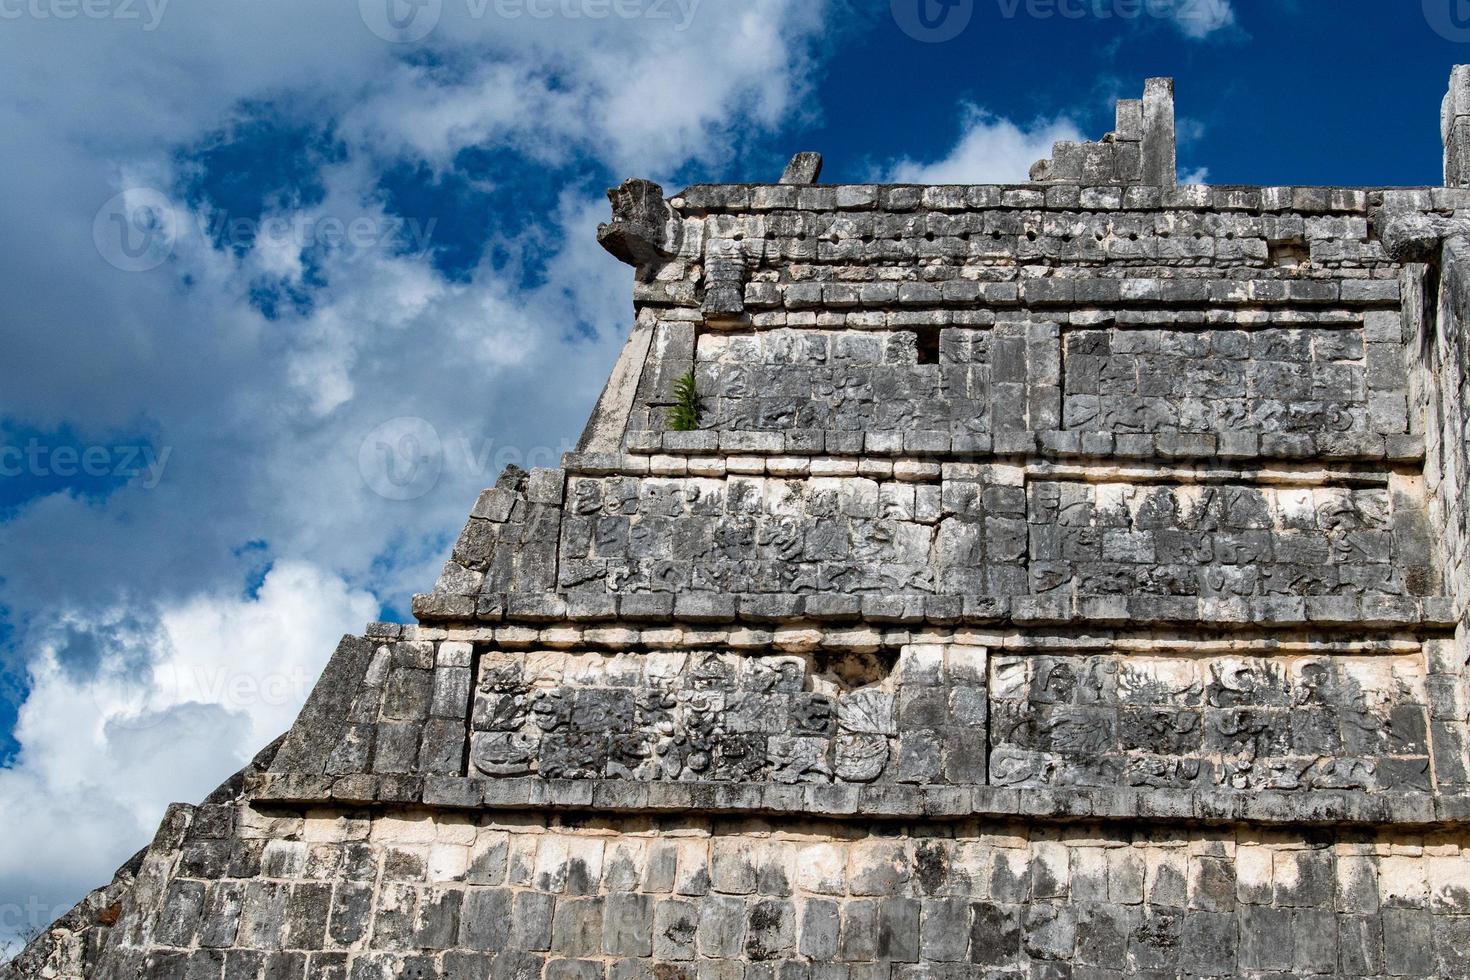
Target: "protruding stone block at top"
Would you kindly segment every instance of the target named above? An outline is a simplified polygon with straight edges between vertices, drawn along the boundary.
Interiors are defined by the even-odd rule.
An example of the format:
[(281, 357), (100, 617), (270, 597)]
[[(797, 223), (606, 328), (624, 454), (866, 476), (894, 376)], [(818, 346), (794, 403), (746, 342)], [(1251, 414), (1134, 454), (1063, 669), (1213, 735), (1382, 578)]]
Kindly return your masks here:
[(1032, 181), (1059, 184), (1172, 187), (1177, 185), (1176, 132), (1174, 112), (1174, 82), (1172, 78), (1147, 79), (1142, 100), (1119, 100), (1116, 110), (1116, 128), (1097, 142), (1059, 142), (1053, 145), (1053, 158), (1036, 162), (1030, 171)]
[(644, 179), (630, 178), (618, 187), (607, 190), (607, 195), (612, 205), (613, 221), (598, 226), (598, 242), (621, 261), (636, 267), (642, 267), (666, 258), (671, 254), (668, 227), (672, 214), (664, 198), (661, 185)]
[(1447, 187), (1458, 188), (1470, 187), (1470, 65), (1458, 65), (1452, 70), (1447, 93), (1442, 104), (1441, 125), (1444, 150), (1444, 182)]
[(785, 168), (780, 179), (780, 184), (814, 185), (821, 174), (823, 159), (820, 153), (809, 151), (803, 151), (794, 155)]

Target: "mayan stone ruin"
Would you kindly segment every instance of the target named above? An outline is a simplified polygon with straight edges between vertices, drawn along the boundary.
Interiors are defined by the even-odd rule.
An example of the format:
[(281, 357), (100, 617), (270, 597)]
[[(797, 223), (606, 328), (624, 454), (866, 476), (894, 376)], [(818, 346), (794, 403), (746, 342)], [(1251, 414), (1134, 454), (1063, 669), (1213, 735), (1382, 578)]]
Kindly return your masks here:
[(778, 183), (692, 186), (674, 194), (635, 178), (614, 189), (601, 244), (634, 269), (635, 323), (576, 450), (558, 470), (508, 471), (479, 497), (435, 588), (415, 599), (416, 625), (375, 624), (342, 641), (292, 730), (200, 805), (172, 807), (152, 844), (18, 957), (10, 977), (272, 980), (952, 980), (995, 977), (1470, 977), (1470, 771), (1467, 767), (1467, 400), (1470, 378), (1470, 66), (1455, 70), (1443, 111), (1445, 187), (1382, 189), (1179, 185), (1172, 81), (1153, 78), (1098, 143), (1060, 143), (1024, 185), (922, 186), (821, 185), (819, 155), (799, 153)]

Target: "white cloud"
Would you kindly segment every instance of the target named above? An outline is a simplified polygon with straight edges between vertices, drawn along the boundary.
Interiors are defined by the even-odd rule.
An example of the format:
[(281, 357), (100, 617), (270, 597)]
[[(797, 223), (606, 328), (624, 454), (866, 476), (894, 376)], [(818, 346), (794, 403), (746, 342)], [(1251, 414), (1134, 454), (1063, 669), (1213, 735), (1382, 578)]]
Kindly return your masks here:
[[(445, 4), (446, 18), (435, 34), (466, 50), (492, 44), (502, 56), (447, 75), (441, 66), (399, 64), (370, 86), (374, 96), (347, 114), (343, 129), (396, 150), (407, 150), (443, 165), (463, 146), (504, 138), (526, 153), (554, 163), (576, 153), (594, 154), (615, 169), (665, 170), (689, 160), (714, 161), (728, 154), (737, 133), (775, 124), (793, 110), (805, 89), (810, 56), (806, 46), (821, 26), (825, 3), (782, 4), (763, 2), (701, 5), (691, 27), (680, 32), (677, 20), (592, 27), (593, 21), (475, 21), (457, 4)], [(508, 22), (517, 35), (488, 35)]]
[(1013, 183), (1028, 181), (1030, 167), (1040, 159), (1050, 158), (1054, 142), (1083, 139), (1079, 129), (1069, 119), (1039, 120), (1025, 127), (967, 103), (962, 108), (962, 132), (957, 142), (942, 159), (930, 162), (903, 159), (887, 168), (886, 179), (903, 183)]
[[(238, 686), (285, 669), (314, 678), (342, 631), (358, 632), (379, 605), (430, 587), (473, 498), (507, 462), (552, 466), (579, 430), (629, 326), (631, 272), (598, 249), (594, 227), (608, 212), (601, 185), (573, 184), (522, 233), (491, 229), (513, 258), (450, 282), (423, 255), (376, 248), (327, 256), (310, 314), (269, 322), (247, 300), (263, 275), (301, 282), (307, 267), (299, 241), (274, 237), (239, 259), (213, 248), (184, 202), (171, 262), (148, 273), (122, 273), (99, 256), (92, 230), (98, 207), (126, 187), (175, 187), (177, 150), (227, 125), (245, 101), (282, 105), (304, 118), (332, 122), (349, 155), (321, 171), (325, 200), (279, 218), (383, 221), (378, 176), (405, 156), (443, 169), (467, 145), (514, 150), (546, 164), (592, 160), (616, 174), (655, 177), (724, 156), (745, 137), (800, 110), (825, 12), (824, 2), (699, 3), (695, 23), (472, 17), (456, 2), (411, 63), (364, 27), (354, 3), (335, 0), (257, 0), (241, 5), (169, 4), (156, 31), (114, 21), (9, 20), (0, 34), (0, 126), (11, 149), (0, 210), (0, 247), (7, 256), (4, 413), (42, 430), (64, 425), (99, 444), (143, 432), (170, 456), (157, 487), (126, 486), (101, 503), (62, 493), (34, 501), (0, 528), (0, 604), (8, 609), (33, 683), (16, 732), (22, 754), (0, 775), (0, 914), (36, 894), (57, 905), (78, 899), (151, 835), (168, 801), (198, 799), (286, 726), (306, 691), (289, 683), (279, 704), (242, 694)], [(378, 497), (359, 465), (359, 445), (381, 423), (405, 415), (429, 420), (442, 444), (442, 472), (434, 488), (410, 502)], [(560, 241), (541, 286), (525, 287), (518, 255)], [(240, 599), (260, 540), (276, 563), (257, 599)]]
[[(38, 637), (30, 667), (31, 689), (15, 730), (24, 749), (13, 767), (0, 770), (0, 881), (5, 882), (0, 933), (43, 926), (150, 837), (168, 800), (198, 800), (288, 726), (342, 634), (359, 630), (378, 608), (373, 596), (314, 566), (291, 561), (272, 568), (255, 597), (201, 594), (160, 610), (156, 623), (142, 627), (118, 610), (91, 610), (86, 620), (62, 621)], [(78, 648), (97, 655), (77, 664)]]
[(1174, 0), (1169, 9), (1170, 18), (1178, 29), (1188, 38), (1195, 40), (1203, 40), (1218, 31), (1232, 26), (1237, 22), (1231, 0)]

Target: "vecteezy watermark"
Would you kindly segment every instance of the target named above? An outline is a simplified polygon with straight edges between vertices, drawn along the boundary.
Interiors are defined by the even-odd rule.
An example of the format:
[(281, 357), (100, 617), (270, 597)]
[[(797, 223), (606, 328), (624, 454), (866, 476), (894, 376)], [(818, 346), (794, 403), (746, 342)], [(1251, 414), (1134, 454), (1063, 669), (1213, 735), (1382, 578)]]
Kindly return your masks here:
[(154, 667), (154, 684), (179, 701), (221, 705), (232, 708), (280, 707), (304, 703), (317, 678), (299, 666), (259, 673), (232, 667), (214, 665), (165, 663)]
[(374, 493), (389, 500), (404, 501), (419, 498), (431, 491), (437, 484), (443, 469), (444, 455), (442, 442), (436, 429), (426, 420), (416, 417), (397, 417), (376, 427), (361, 441), (358, 453), (358, 469), (365, 483)]
[(1423, 0), (1423, 11), (1429, 26), (1438, 34), (1447, 40), (1457, 43), (1470, 43), (1470, 0)]
[(493, 439), (473, 439), (465, 437), (444, 440), (432, 424), (421, 418), (407, 416), (391, 419), (371, 430), (358, 447), (358, 467), (365, 485), (373, 492), (389, 500), (400, 501), (414, 500), (434, 490), (446, 470), (458, 474), (478, 476), (486, 486), (507, 466), (516, 465), (526, 469), (558, 466), (561, 454), (573, 450), (573, 445), (523, 447), (497, 444)]
[(72, 21), (80, 19), (98, 21), (138, 21), (145, 32), (155, 31), (160, 26), (170, 0), (0, 0), (0, 20)]
[(29, 895), (22, 901), (0, 903), (0, 934), (18, 935), (22, 941), (28, 941), (48, 927), (72, 908), (72, 904), (51, 905), (35, 895)]
[(891, 13), (896, 24), (908, 35), (918, 41), (929, 43), (941, 43), (958, 37), (968, 26), (973, 16), (975, 0), (890, 0)]
[(996, 0), (1002, 17), (1012, 20), (1023, 14), (1032, 19), (1045, 20), (1056, 18), (1079, 20), (1087, 19), (1132, 21), (1147, 18), (1172, 21), (1188, 31), (1202, 35), (1233, 20), (1233, 9), (1229, 0)]
[(125, 272), (142, 272), (154, 269), (166, 262), (174, 252), (180, 229), (178, 215), (168, 198), (152, 188), (135, 188), (120, 192), (106, 202), (95, 215), (93, 225), (93, 241), (100, 255), (111, 265)]
[(234, 218), (223, 212), (212, 214), (201, 221), (201, 230), (216, 246), (237, 251), (254, 247), (303, 250), (318, 246), (351, 257), (375, 251), (397, 254), (423, 255), (429, 250), (437, 219), (432, 217), (424, 223), (415, 218), (361, 215), (346, 219), (330, 215), (282, 215), (259, 218)]
[(377, 36), (392, 43), (412, 43), (424, 39), (435, 29), (442, 15), (443, 0), (359, 0), (359, 12), (364, 24)]
[(703, 0), (358, 0), (361, 19), (371, 32), (387, 42), (405, 44), (423, 40), (436, 29), (444, 15), (446, 2), (463, 4), (465, 15), (472, 22), (493, 17), (502, 20), (612, 20), (672, 21), (674, 30), (683, 32), (689, 28)]
[(110, 731), (146, 731), (169, 720), (172, 710), (184, 706), (212, 705), (238, 712), (264, 708), (294, 707), (304, 703), (318, 678), (298, 666), (264, 670), (230, 664), (187, 663), (165, 659), (152, 664), (141, 681), (135, 673), (121, 679), (121, 683), (95, 680), (89, 688), (103, 725)]
[[(994, 0), (999, 16), (1008, 21), (1022, 16), (1036, 20), (1110, 20), (1131, 21), (1146, 18), (1171, 21), (1191, 36), (1203, 36), (1232, 22), (1234, 15), (1229, 0)], [(916, 40), (932, 43), (952, 40), (964, 31), (973, 17), (975, 0), (889, 0), (895, 24)], [(1440, 4), (1461, 3), (1468, 0), (1440, 0)]]
[[(219, 248), (240, 252), (254, 248), (303, 251), (317, 246), (349, 259), (373, 252), (422, 256), (429, 251), (438, 218), (424, 220), (387, 215), (357, 215), (346, 217), (327, 214), (300, 214), (239, 217), (219, 211), (196, 214), (198, 236)], [(159, 267), (174, 255), (191, 212), (175, 207), (166, 195), (150, 187), (127, 189), (108, 200), (93, 218), (93, 241), (100, 255), (110, 264), (125, 272), (145, 272)]]
[(69, 479), (80, 477), (121, 479), (143, 489), (154, 489), (160, 484), (172, 452), (171, 445), (157, 449), (150, 445), (91, 445), (83, 447), (69, 444), (49, 446), (32, 436), (24, 445), (0, 445), (0, 478), (31, 477)]

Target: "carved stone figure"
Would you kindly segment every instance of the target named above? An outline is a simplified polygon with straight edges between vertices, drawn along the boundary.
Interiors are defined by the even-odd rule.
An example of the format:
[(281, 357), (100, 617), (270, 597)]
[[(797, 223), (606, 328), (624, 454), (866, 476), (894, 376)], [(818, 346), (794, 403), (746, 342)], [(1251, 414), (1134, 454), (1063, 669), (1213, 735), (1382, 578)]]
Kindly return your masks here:
[(488, 776), (516, 776), (525, 775), (535, 771), (538, 757), (539, 739), (532, 735), (502, 732), (477, 732), (471, 736), (470, 761), (475, 771)]
[(841, 780), (854, 783), (867, 783), (876, 780), (883, 772), (888, 762), (890, 752), (888, 739), (882, 735), (845, 732), (836, 737), (833, 744), (835, 774)]

